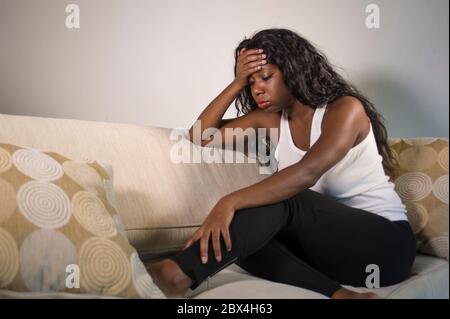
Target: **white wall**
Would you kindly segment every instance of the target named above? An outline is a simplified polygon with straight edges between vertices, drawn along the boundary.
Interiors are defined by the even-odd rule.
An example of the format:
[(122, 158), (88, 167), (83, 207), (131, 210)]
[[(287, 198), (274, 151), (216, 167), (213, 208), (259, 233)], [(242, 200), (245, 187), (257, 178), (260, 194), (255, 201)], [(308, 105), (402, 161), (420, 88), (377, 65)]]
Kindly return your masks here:
[[(371, 99), (388, 121), (387, 125), (390, 136), (448, 136), (449, 74), (449, 6), (447, 0), (281, 0), (277, 1), (261, 0), (188, 0), (0, 0), (0, 113), (119, 122), (171, 127), (189, 127), (208, 103), (233, 79), (233, 52), (238, 43), (258, 30), (274, 27), (290, 28), (304, 36), (319, 47), (339, 69), (341, 73), (358, 87)], [(65, 6), (70, 3), (78, 4), (81, 11), (81, 28), (76, 31), (65, 28)], [(365, 25), (365, 6), (370, 3), (378, 4), (381, 10), (381, 29), (367, 29)], [(236, 117), (233, 104), (224, 117)]]

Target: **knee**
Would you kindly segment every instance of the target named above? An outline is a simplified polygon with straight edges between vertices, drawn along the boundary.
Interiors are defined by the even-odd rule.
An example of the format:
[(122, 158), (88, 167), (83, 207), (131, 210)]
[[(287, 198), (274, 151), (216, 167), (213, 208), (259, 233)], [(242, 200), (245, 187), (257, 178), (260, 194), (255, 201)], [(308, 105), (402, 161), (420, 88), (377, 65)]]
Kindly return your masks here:
[(233, 219), (229, 228), (238, 227), (242, 230), (243, 229), (251, 229), (249, 228), (252, 224), (257, 223), (258, 217), (258, 210), (257, 206), (252, 208), (247, 208), (236, 210)]

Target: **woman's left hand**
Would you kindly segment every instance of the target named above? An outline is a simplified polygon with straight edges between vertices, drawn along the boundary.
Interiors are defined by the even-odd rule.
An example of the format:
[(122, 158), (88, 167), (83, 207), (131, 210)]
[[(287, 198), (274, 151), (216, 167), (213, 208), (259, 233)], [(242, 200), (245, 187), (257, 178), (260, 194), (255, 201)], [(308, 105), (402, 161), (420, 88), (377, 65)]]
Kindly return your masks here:
[(212, 234), (212, 243), (217, 262), (220, 262), (222, 257), (220, 243), (220, 236), (223, 236), (226, 247), (228, 251), (231, 251), (232, 247), (229, 231), (229, 227), (234, 216), (235, 210), (233, 207), (227, 200), (222, 199), (217, 202), (199, 229), (198, 228), (187, 242), (183, 250), (187, 248), (200, 238), (200, 255), (202, 263), (206, 264), (208, 260), (208, 246), (210, 237)]

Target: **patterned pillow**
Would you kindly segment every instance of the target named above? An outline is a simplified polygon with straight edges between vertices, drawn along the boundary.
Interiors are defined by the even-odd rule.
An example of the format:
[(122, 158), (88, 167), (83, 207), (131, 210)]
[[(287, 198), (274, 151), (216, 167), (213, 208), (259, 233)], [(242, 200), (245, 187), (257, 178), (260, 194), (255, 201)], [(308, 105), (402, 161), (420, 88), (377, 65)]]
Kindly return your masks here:
[(412, 138), (408, 139), (390, 139), (390, 146), (396, 156), (398, 164), (392, 177), (395, 181), (396, 190), (407, 208), (408, 218), (417, 239), (417, 247), (420, 252), (448, 259), (448, 233), (449, 219), (448, 192), (449, 188), (448, 183), (449, 153), (448, 140), (435, 138)]
[(132, 298), (165, 298), (162, 292), (153, 282), (133, 247), (128, 242), (115, 205), (112, 186), (112, 170), (110, 166), (93, 161), (73, 161), (57, 153), (41, 152), (34, 149), (0, 143), (0, 288), (14, 291), (84, 293)]

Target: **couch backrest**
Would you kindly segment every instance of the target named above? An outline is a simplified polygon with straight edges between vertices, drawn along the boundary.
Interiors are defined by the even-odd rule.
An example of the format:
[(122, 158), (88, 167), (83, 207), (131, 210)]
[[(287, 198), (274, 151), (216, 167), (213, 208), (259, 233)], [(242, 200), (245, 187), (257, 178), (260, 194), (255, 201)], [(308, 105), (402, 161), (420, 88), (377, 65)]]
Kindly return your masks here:
[[(143, 257), (154, 257), (173, 253), (182, 248), (187, 239), (201, 223), (219, 199), (230, 192), (253, 184), (269, 176), (252, 157), (244, 157), (245, 163), (223, 163), (226, 156), (233, 156), (234, 152), (224, 151), (221, 163), (177, 163), (173, 161), (180, 149), (191, 150), (191, 159), (196, 154), (201, 157), (201, 152), (213, 150), (194, 145), (180, 135), (184, 131), (158, 127), (147, 127), (135, 125), (21, 116), (0, 115), (0, 141), (64, 154), (74, 159), (88, 158), (111, 164), (114, 170), (114, 187), (120, 214), (130, 241)], [(408, 208), (408, 217), (418, 238), (418, 249), (423, 252), (448, 258), (448, 139), (409, 139), (390, 139), (390, 143), (399, 160), (394, 179), (397, 191)]]
[[(114, 186), (118, 208), (129, 239), (141, 255), (152, 257), (176, 252), (182, 247), (187, 239), (201, 223), (219, 199), (230, 192), (250, 185), (269, 176), (260, 172), (260, 168), (254, 159), (244, 157), (245, 163), (240, 164), (224, 163), (214, 163), (208, 164), (203, 160), (199, 163), (175, 163), (172, 159), (181, 148), (190, 150), (194, 160), (194, 154), (201, 157), (202, 148), (191, 143), (180, 135), (172, 140), (169, 134), (184, 131), (157, 127), (147, 127), (135, 125), (22, 116), (0, 115), (0, 142), (13, 144), (61, 153), (73, 159), (91, 159), (111, 164), (114, 171)], [(235, 152), (227, 150), (222, 157), (216, 157), (217, 161), (224, 160)]]

